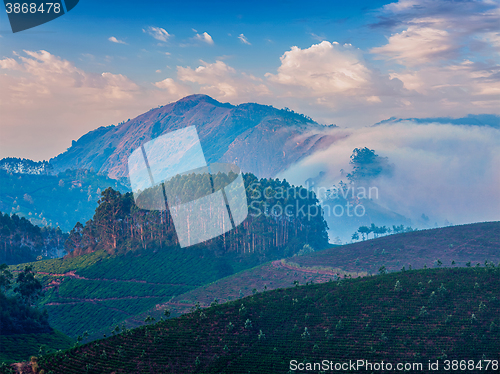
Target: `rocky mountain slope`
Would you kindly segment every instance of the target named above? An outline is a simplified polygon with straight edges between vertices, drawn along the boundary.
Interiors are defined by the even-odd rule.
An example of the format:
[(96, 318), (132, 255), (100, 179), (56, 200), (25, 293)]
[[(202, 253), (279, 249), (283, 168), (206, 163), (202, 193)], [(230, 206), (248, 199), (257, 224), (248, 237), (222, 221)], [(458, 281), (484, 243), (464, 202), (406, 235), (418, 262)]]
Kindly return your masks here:
[(186, 97), (176, 102), (149, 111), (133, 119), (115, 126), (101, 127), (84, 135), (65, 152), (50, 160), (56, 172), (71, 168), (93, 169), (114, 178), (127, 176), (127, 160), (129, 155), (141, 145), (163, 134), (189, 126), (196, 126), (206, 159), (210, 164), (217, 161), (236, 163), (244, 172), (251, 172), (260, 177), (270, 177), (307, 155), (332, 143), (337, 136), (323, 134), (325, 127), (316, 123), (308, 117), (286, 109), (281, 110), (268, 106), (250, 103), (234, 106), (228, 103), (221, 103), (205, 95), (198, 94)]

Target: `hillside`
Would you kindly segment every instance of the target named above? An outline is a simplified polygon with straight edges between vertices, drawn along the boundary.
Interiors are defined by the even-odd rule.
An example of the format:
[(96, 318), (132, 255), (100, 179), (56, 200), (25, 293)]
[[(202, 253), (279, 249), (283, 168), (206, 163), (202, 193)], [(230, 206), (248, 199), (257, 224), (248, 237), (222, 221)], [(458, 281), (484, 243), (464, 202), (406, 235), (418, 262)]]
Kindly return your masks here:
[(62, 233), (59, 228), (45, 227), (41, 228), (33, 224), (24, 217), (20, 217), (15, 214), (11, 216), (4, 214), (0, 210), (0, 263), (15, 264), (34, 261), (38, 259), (57, 257), (64, 251), (64, 243), (67, 238), (67, 234)]
[(309, 268), (316, 267), (337, 268), (350, 272), (367, 272), (371, 274), (377, 274), (382, 265), (389, 271), (400, 271), (403, 267), (416, 269), (443, 266), (474, 266), (478, 263), (483, 264), (487, 261), (496, 263), (500, 262), (500, 222), (486, 222), (409, 232), (400, 234), (386, 236), (329, 249), (306, 256), (296, 257), (290, 260), (299, 265)]
[(74, 340), (55, 330), (51, 330), (50, 332), (40, 333), (0, 335), (0, 363), (10, 363), (28, 360), (31, 356), (70, 348), (73, 344)]
[[(500, 348), (500, 295), (499, 268), (491, 265), (479, 268), (437, 269), (420, 270), (263, 292), (232, 302), (202, 310), (197, 308), (191, 314), (132, 330), (126, 330), (114, 337), (90, 343), (63, 353), (44, 356), (38, 360), (40, 367), (58, 373), (276, 373), (287, 372), (295, 367), (290, 365), (321, 363), (325, 359), (332, 364), (360, 360), (379, 364), (383, 361), (392, 365), (409, 363), (412, 372), (426, 372), (429, 368), (412, 365), (439, 360), (439, 372), (445, 372), (446, 360), (474, 360), (474, 371), (482, 364), (482, 371), (491, 372), (498, 370), (498, 352)], [(327, 369), (316, 366), (314, 372)]]
[(63, 171), (69, 168), (93, 169), (114, 178), (128, 176), (127, 160), (132, 151), (159, 135), (189, 126), (195, 125), (197, 129), (206, 159), (210, 164), (217, 161), (235, 163), (245, 172), (251, 172), (260, 177), (270, 177), (305, 156), (333, 142), (334, 137), (320, 135), (325, 126), (319, 125), (307, 117), (287, 110), (279, 110), (269, 106), (250, 103), (234, 106), (227, 103), (221, 103), (205, 95), (191, 95), (173, 103), (151, 110), (117, 126), (102, 127), (84, 135), (79, 139), (65, 152), (50, 160), (55, 171)]
[[(112, 329), (126, 318), (140, 313), (151, 308), (155, 305), (169, 300), (174, 296), (208, 283), (227, 275), (228, 262), (212, 256), (203, 256), (202, 251), (172, 248), (145, 253), (139, 256), (110, 255), (103, 251), (99, 251), (73, 258), (47, 260), (33, 263), (33, 267), (44, 287), (45, 293), (38, 306), (47, 309), (51, 326), (74, 338), (86, 332), (91, 335), (98, 331), (105, 330), (109, 335)], [(242, 270), (247, 265), (232, 262), (228, 269)], [(17, 272), (21, 266), (15, 266), (10, 269)], [(135, 321), (139, 324), (143, 321)]]
[(8, 172), (0, 168), (0, 211), (10, 214), (14, 214), (27, 219), (35, 225), (58, 227), (65, 232), (70, 231), (78, 221), (84, 223), (93, 216), (101, 191), (111, 186), (122, 192), (126, 192), (128, 188), (116, 180), (111, 179), (88, 170), (65, 170), (56, 175)]
[[(162, 316), (165, 309), (169, 309), (174, 317), (188, 312), (197, 302), (203, 307), (209, 306), (215, 299), (222, 303), (238, 299), (260, 291), (292, 287), (296, 284), (323, 283), (345, 277), (362, 277), (372, 274), (379, 274), (380, 266), (385, 266), (385, 271), (391, 272), (398, 271), (405, 265), (407, 271), (410, 265), (404, 261), (410, 261), (413, 269), (438, 266), (431, 260), (436, 253), (441, 252), (447, 255), (440, 257), (444, 267), (465, 267), (468, 262), (473, 266), (489, 263), (500, 263), (500, 237), (499, 232), (500, 222), (492, 222), (442, 228), (391, 235), (384, 237), (341, 246), (333, 246), (327, 249), (271, 262), (248, 269), (179, 295), (138, 315), (127, 318), (124, 322), (128, 327), (137, 327), (136, 321), (142, 321), (148, 316), (158, 319)], [(389, 251), (392, 247), (401, 249), (402, 245), (415, 256), (422, 256), (417, 258), (411, 256), (405, 251)], [(455, 258), (455, 265), (451, 264), (451, 258)], [(386, 249), (386, 253), (382, 256), (382, 249)], [(469, 248), (466, 252), (462, 248)], [(376, 255), (377, 250), (380, 254)]]
[[(52, 329), (48, 321), (48, 315), (46, 310), (42, 310), (34, 306), (40, 294), (42, 286), (28, 265), (14, 277), (5, 264), (0, 264), (0, 362), (13, 362), (17, 360), (25, 360), (31, 355), (45, 352), (56, 349), (65, 349), (70, 347), (72, 339)], [(4, 372), (1, 365), (0, 372)]]
[[(276, 216), (269, 214), (250, 216), (234, 230), (200, 244), (182, 249), (178, 244), (171, 218), (167, 212), (139, 210), (134, 204), (131, 192), (123, 194), (109, 188), (103, 191), (93, 218), (83, 225), (79, 224), (71, 231), (65, 244), (68, 254), (65, 258), (33, 262), (33, 267), (46, 290), (39, 306), (48, 308), (50, 322), (53, 327), (74, 338), (87, 331), (91, 338), (102, 337), (126, 319), (131, 319), (135, 326), (144, 322), (133, 317), (169, 300), (174, 297), (242, 270), (250, 268), (262, 263), (298, 253), (306, 244), (316, 249), (327, 247), (326, 225), (321, 216), (298, 215), (294, 217)], [(255, 209), (265, 203), (271, 203), (277, 206), (290, 204), (307, 212), (319, 203), (312, 194), (308, 199), (280, 199), (269, 196), (265, 201), (262, 196), (264, 189), (288, 188), (300, 191), (301, 187), (290, 186), (284, 181), (259, 179), (246, 173), (244, 177), (248, 182), (247, 194)], [(11, 266), (11, 271), (22, 271), (22, 265)]]

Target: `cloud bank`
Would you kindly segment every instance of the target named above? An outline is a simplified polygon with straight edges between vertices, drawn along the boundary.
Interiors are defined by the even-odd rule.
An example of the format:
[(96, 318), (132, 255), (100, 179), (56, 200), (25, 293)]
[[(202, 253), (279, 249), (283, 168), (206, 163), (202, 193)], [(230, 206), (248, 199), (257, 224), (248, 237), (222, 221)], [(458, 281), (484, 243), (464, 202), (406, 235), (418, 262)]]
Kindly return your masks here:
[[(376, 202), (389, 209), (412, 219), (415, 226), (423, 228), (419, 219), (423, 213), (430, 218), (429, 225), (443, 225), (446, 220), (455, 224), (461, 224), (481, 221), (500, 220), (500, 195), (498, 191), (500, 184), (500, 129), (487, 126), (471, 126), (433, 123), (421, 124), (410, 121), (405, 121), (358, 129), (328, 129), (333, 133), (346, 133), (327, 149), (313, 154), (279, 175), (295, 184), (303, 184), (308, 177), (317, 177), (322, 170), (326, 173), (320, 182), (322, 186), (330, 187), (342, 180), (346, 181), (345, 173), (350, 172), (349, 158), (354, 148), (367, 147), (376, 151), (379, 156), (388, 157), (390, 163), (394, 164), (394, 176), (380, 178), (373, 183), (379, 188), (379, 198)], [(344, 169), (344, 177), (339, 171)]]

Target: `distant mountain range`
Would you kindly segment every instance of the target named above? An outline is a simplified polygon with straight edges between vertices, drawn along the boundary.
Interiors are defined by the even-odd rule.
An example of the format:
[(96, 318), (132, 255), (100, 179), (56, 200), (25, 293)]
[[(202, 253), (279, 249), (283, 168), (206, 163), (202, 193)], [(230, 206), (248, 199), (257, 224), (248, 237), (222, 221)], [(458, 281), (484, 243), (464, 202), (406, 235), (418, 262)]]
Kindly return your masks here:
[(419, 118), (407, 118), (405, 119), (394, 117), (378, 122), (374, 126), (385, 124), (399, 123), (403, 122), (408, 121), (414, 122), (420, 124), (432, 123), (447, 124), (459, 125), (480, 126), (487, 126), (495, 128), (500, 129), (500, 116), (496, 115), (488, 114), (484, 114), (476, 115), (470, 114), (465, 117), (459, 118), (441, 117)]
[(65, 152), (50, 160), (51, 164), (56, 172), (68, 169), (93, 169), (97, 172), (108, 174), (112, 178), (128, 176), (127, 165), (128, 156), (137, 148), (150, 140), (163, 134), (189, 126), (196, 126), (207, 162), (228, 162), (235, 163), (245, 172), (251, 172), (260, 177), (272, 177), (282, 170), (306, 156), (329, 145), (335, 140), (334, 136), (323, 134), (326, 127), (315, 122), (310, 118), (287, 109), (280, 110), (270, 106), (248, 103), (235, 106), (228, 103), (221, 103), (205, 95), (196, 94), (186, 97), (178, 101), (149, 111), (133, 119), (115, 126), (101, 127), (84, 135)]

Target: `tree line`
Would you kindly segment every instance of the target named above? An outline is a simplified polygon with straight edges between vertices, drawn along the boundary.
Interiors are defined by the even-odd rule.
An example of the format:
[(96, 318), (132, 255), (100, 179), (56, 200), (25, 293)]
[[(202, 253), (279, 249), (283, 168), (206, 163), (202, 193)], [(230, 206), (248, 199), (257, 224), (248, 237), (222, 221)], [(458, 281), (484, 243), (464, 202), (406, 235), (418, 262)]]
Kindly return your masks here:
[(363, 240), (368, 239), (370, 233), (372, 233), (374, 239), (380, 235), (385, 235), (416, 231), (418, 229), (414, 229), (409, 226), (405, 228), (402, 224), (398, 226), (394, 225), (393, 224), (392, 228), (384, 226), (379, 227), (372, 223), (370, 226), (360, 226), (356, 232), (352, 234), (351, 239), (354, 240), (360, 240), (359, 234), (361, 234)]
[(42, 292), (42, 286), (39, 280), (35, 278), (35, 274), (31, 266), (25, 266), (24, 270), (18, 273), (14, 282), (14, 276), (8, 269), (7, 264), (0, 264), (0, 330), (2, 335), (15, 334), (42, 333), (51, 331), (48, 321), (48, 316), (47, 311), (33, 307), (40, 296)]
[[(248, 255), (255, 254), (264, 258), (270, 255), (294, 255), (307, 244), (316, 249), (322, 249), (328, 245), (327, 225), (321, 214), (312, 214), (321, 211), (317, 197), (300, 186), (291, 186), (288, 182), (275, 179), (259, 179), (252, 174), (243, 174), (250, 214), (245, 221), (234, 229), (224, 234), (197, 245), (218, 255), (229, 253), (240, 255)], [(176, 246), (178, 242), (171, 215), (168, 210), (146, 210), (138, 208), (131, 193), (121, 193), (110, 188), (102, 192), (93, 218), (84, 224), (78, 222), (71, 231), (65, 245), (67, 252), (71, 257), (101, 249), (113, 254), (131, 251), (154, 250), (165, 247)], [(185, 200), (181, 191), (191, 191), (197, 184), (193, 182), (194, 175), (176, 178), (170, 191), (178, 191), (180, 197)], [(220, 175), (214, 177), (213, 183), (216, 187), (224, 184), (225, 177), (231, 179), (230, 175)], [(187, 200), (207, 194), (202, 187), (198, 187)], [(287, 194), (279, 193), (287, 190)]]
[(0, 263), (14, 264), (34, 261), (50, 255), (55, 252), (63, 250), (65, 241), (67, 237), (59, 228), (45, 227), (41, 227), (34, 225), (28, 220), (15, 214), (11, 215), (0, 213)]

